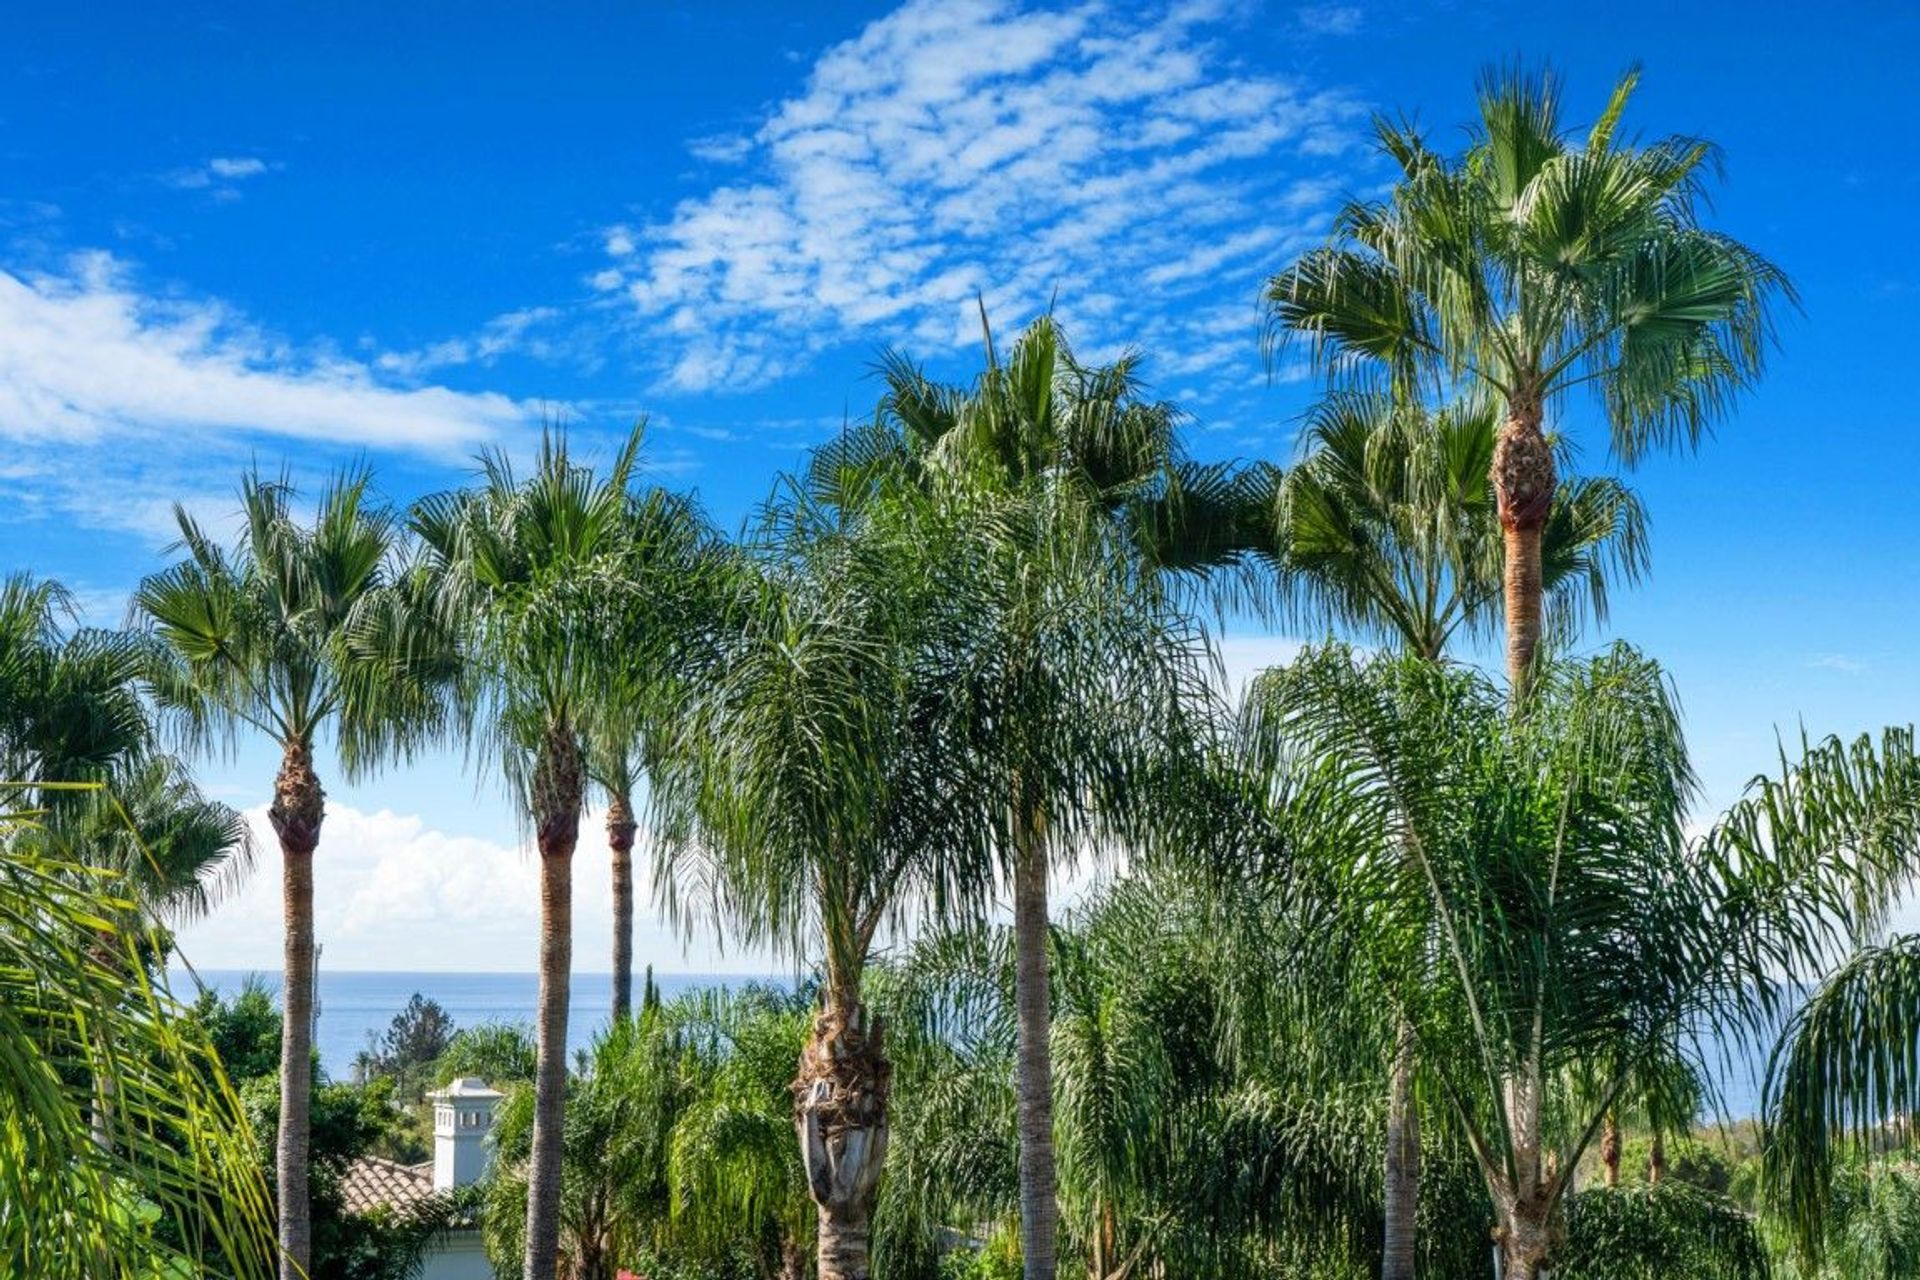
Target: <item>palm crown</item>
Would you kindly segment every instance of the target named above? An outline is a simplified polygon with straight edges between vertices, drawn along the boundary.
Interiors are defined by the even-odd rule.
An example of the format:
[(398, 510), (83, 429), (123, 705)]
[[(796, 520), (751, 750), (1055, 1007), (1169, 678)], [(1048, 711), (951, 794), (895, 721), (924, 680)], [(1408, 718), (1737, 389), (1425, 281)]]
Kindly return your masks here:
[[(1274, 563), (1278, 591), (1295, 622), (1347, 625), (1395, 641), (1422, 658), (1439, 659), (1456, 633), (1476, 634), (1498, 617), (1503, 553), (1486, 475), (1495, 448), (1497, 421), (1492, 410), (1456, 404), (1433, 412), (1385, 393), (1337, 392), (1312, 411), (1304, 438), (1307, 454), (1294, 468), (1257, 478), (1268, 490), (1269, 519), (1254, 546)], [(1605, 620), (1609, 579), (1633, 581), (1646, 565), (1645, 517), (1637, 498), (1616, 479), (1582, 478), (1560, 488), (1543, 534), (1543, 587), (1560, 631), (1571, 632), (1584, 615)]]

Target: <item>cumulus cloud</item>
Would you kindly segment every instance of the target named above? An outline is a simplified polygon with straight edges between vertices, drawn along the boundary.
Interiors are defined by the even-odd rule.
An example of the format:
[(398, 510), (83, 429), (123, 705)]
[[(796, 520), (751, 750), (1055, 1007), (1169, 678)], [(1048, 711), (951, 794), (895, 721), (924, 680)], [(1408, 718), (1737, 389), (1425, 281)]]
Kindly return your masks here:
[(743, 162), (751, 176), (685, 201), (661, 222), (609, 230), (609, 263), (592, 284), (622, 293), (653, 341), (664, 343), (663, 384), (680, 392), (761, 385), (802, 367), (823, 348), (848, 340), (902, 342), (919, 351), (952, 349), (977, 338), (976, 293), (998, 318), (1024, 318), (1057, 297), (1061, 316), (1099, 342), (1138, 337), (1149, 320), (1159, 321), (1173, 347), (1185, 343), (1178, 318), (1198, 302), (1232, 301), (1250, 325), (1256, 281), (1319, 230), (1333, 187), (1327, 167), (1346, 145), (1357, 110), (1345, 97), (1239, 68), (1229, 53), (1213, 6), (1189, 3), (1151, 13), (1091, 4), (1055, 11), (1028, 10), (1011, 0), (914, 0), (820, 57), (800, 94), (777, 105), (749, 140), (695, 142), (695, 155)]
[[(511, 835), (489, 838), (438, 831), (417, 816), (388, 810), (367, 811), (334, 802), (329, 807), (315, 871), (316, 934), (330, 968), (442, 971), (530, 971), (536, 968), (538, 949), (538, 858)], [(180, 930), (181, 953), (197, 968), (278, 969), (281, 913), (277, 847), (264, 806), (246, 812), (261, 853), (260, 864), (238, 893), (207, 917)], [(601, 826), (592, 814), (582, 824), (582, 842), (575, 864), (575, 951), (579, 970), (603, 970), (611, 950), (612, 916), (606, 887), (610, 876), (606, 853), (594, 838)], [(650, 917), (651, 890), (642, 867), (636, 892), (640, 908), (635, 947), (641, 963), (709, 971), (765, 972), (768, 958), (757, 954), (723, 955), (699, 943), (690, 949)]]
[(76, 257), (64, 274), (20, 275), (0, 269), (0, 437), (27, 442), (59, 440), (65, 445), (102, 443), (118, 437), (164, 432), (176, 450), (187, 450), (194, 440), (263, 436), (458, 456), (530, 418), (527, 409), (503, 395), (392, 385), (363, 363), (321, 353), (301, 353), (256, 328), (221, 302), (160, 297), (137, 290), (123, 266), (102, 252)]

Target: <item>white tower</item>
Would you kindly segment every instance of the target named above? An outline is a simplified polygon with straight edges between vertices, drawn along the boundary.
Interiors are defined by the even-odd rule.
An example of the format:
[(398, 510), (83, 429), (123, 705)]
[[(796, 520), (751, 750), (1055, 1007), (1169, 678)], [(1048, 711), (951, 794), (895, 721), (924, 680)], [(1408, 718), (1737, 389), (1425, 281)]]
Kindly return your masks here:
[(490, 1139), (496, 1103), (504, 1096), (476, 1077), (456, 1078), (447, 1088), (426, 1094), (435, 1105), (435, 1151), (433, 1181), (435, 1190), (449, 1190), (476, 1182), (486, 1171), (493, 1151)]

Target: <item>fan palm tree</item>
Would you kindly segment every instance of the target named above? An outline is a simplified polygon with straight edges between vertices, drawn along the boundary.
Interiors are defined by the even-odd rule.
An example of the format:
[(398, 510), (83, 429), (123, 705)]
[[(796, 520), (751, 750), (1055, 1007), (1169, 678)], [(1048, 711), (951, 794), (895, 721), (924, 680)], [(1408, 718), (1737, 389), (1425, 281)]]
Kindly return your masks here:
[(354, 777), (426, 740), (437, 724), (437, 682), (444, 673), (444, 649), (409, 596), (395, 516), (372, 504), (364, 471), (339, 476), (322, 492), (310, 526), (298, 521), (292, 485), (250, 474), (241, 483), (243, 530), (231, 551), (220, 547), (183, 508), (175, 507), (185, 559), (139, 583), (132, 608), (152, 629), (148, 682), (159, 705), (174, 713), (191, 743), (230, 742), (242, 728), (265, 734), (282, 755), (268, 814), (281, 848), (285, 920), (281, 1105), (276, 1162), (283, 1280), (303, 1276), (310, 1262), (309, 1157), (314, 959), (313, 864), (326, 808), (314, 750), (329, 733), (346, 774)]
[(633, 795), (642, 775), (635, 757), (635, 747), (624, 730), (605, 731), (588, 748), (586, 762), (588, 773), (607, 795), (605, 822), (611, 863), (611, 903), (613, 916), (611, 1018), (616, 1023), (630, 1016), (632, 1009), (632, 951), (634, 910), (633, 853), (639, 829)]
[(1558, 476), (1547, 419), (1583, 388), (1600, 400), (1614, 455), (1631, 464), (1655, 446), (1693, 445), (1760, 373), (1771, 338), (1771, 305), (1793, 294), (1782, 273), (1751, 249), (1701, 224), (1697, 213), (1717, 154), (1709, 143), (1684, 136), (1635, 145), (1617, 135), (1639, 75), (1624, 76), (1585, 138), (1572, 137), (1562, 123), (1559, 80), (1515, 71), (1484, 76), (1472, 144), (1461, 157), (1443, 157), (1409, 127), (1378, 121), (1380, 146), (1400, 169), (1386, 200), (1349, 202), (1337, 218), (1333, 243), (1310, 252), (1269, 282), (1265, 295), (1274, 338), (1307, 343), (1316, 362), (1334, 371), (1379, 372), (1399, 386), (1446, 383), (1497, 403), (1502, 419), (1489, 470), (1504, 543), (1503, 587), (1509, 685), (1522, 698), (1542, 631), (1543, 535), (1553, 511)]
[(696, 837), (668, 867), (669, 877), (709, 888), (712, 909), (743, 940), (822, 965), (821, 998), (793, 1085), (793, 1114), (808, 1186), (818, 1210), (818, 1272), (823, 1280), (865, 1280), (870, 1273), (870, 1228), (887, 1145), (890, 1068), (882, 1028), (863, 999), (863, 977), (879, 933), (918, 914), (976, 905), (989, 893), (993, 846), (977, 816), (972, 756), (963, 749), (969, 722), (978, 556), (946, 512), (908, 488), (861, 500), (842, 492), (827, 506), (796, 484), (770, 510), (746, 551), (758, 576), (695, 706), (690, 736), (698, 757), (684, 802), (696, 821)]
[[(1306, 455), (1291, 470), (1254, 480), (1272, 490), (1271, 520), (1253, 528), (1255, 550), (1274, 564), (1276, 593), (1297, 622), (1340, 625), (1388, 641), (1410, 656), (1438, 663), (1457, 634), (1478, 632), (1499, 615), (1502, 545), (1486, 475), (1498, 439), (1495, 413), (1462, 405), (1431, 412), (1392, 394), (1349, 392), (1332, 395), (1312, 411), (1303, 440)], [(1543, 532), (1542, 587), (1563, 632), (1587, 614), (1604, 621), (1609, 578), (1633, 580), (1645, 569), (1645, 520), (1635, 497), (1615, 480), (1594, 477), (1561, 485)], [(1412, 1030), (1403, 1026), (1397, 1038), (1389, 1092), (1383, 1280), (1409, 1280), (1414, 1268), (1419, 1142), (1413, 1091), (1416, 1057)]]
[(1001, 779), (981, 813), (1012, 891), (1020, 1010), (1018, 1055), (1023, 1263), (1028, 1280), (1052, 1280), (1058, 1233), (1049, 1036), (1048, 897), (1051, 867), (1151, 809), (1150, 784), (1186, 713), (1211, 696), (1194, 657), (1198, 639), (1165, 590), (1165, 574), (1231, 559), (1236, 543), (1221, 524), (1238, 512), (1226, 470), (1193, 465), (1179, 452), (1176, 411), (1141, 396), (1136, 356), (1095, 368), (1076, 361), (1051, 317), (1030, 325), (1001, 360), (987, 332), (988, 366), (970, 388), (939, 386), (898, 356), (887, 359), (883, 440), (905, 460), (898, 470), (963, 506), (985, 538), (977, 624), (991, 629), (974, 680), (984, 704), (975, 721), (987, 730), (972, 744)]
[[(1330, 936), (1357, 942), (1391, 1014), (1411, 1026), (1450, 1119), (1473, 1153), (1494, 1205), (1507, 1276), (1530, 1280), (1558, 1247), (1557, 1214), (1578, 1160), (1625, 1095), (1652, 1090), (1677, 1052), (1693, 1064), (1688, 1081), (1712, 1081), (1707, 1044), (1757, 1043), (1805, 979), (1819, 972), (1920, 860), (1920, 765), (1903, 730), (1874, 743), (1814, 743), (1775, 780), (1763, 779), (1700, 838), (1684, 835), (1692, 779), (1667, 686), (1655, 665), (1621, 647), (1589, 663), (1543, 667), (1527, 717), (1510, 718), (1499, 693), (1472, 672), (1388, 657), (1361, 664), (1341, 649), (1318, 651), (1263, 677), (1247, 707), (1249, 762), (1279, 811), (1300, 814), (1290, 851), (1329, 879)], [(1437, 960), (1424, 982), (1421, 961), (1431, 938)]]
[(634, 487), (642, 434), (637, 428), (603, 474), (574, 459), (562, 434), (549, 432), (524, 479), (503, 455), (487, 455), (478, 487), (424, 498), (414, 509), (412, 525), (424, 544), (442, 618), (457, 635), (465, 671), (460, 702), (482, 756), (500, 761), (535, 837), (540, 861), (541, 928), (536, 1028), (538, 1063), (532, 1119), (523, 1274), (544, 1279), (554, 1274), (558, 1245), (572, 938), (572, 866), (587, 778), (583, 743), (628, 725), (627, 708), (644, 699), (681, 652), (688, 570), (707, 536), (703, 524), (682, 499)]

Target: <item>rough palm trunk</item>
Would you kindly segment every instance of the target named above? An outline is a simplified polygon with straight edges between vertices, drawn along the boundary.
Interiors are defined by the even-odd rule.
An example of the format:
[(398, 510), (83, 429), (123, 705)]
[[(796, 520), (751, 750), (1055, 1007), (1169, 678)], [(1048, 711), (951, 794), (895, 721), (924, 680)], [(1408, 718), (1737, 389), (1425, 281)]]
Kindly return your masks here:
[(1396, 1053), (1391, 1079), (1385, 1161), (1384, 1206), (1384, 1234), (1382, 1280), (1412, 1280), (1414, 1273), (1420, 1149), (1418, 1115), (1414, 1105), (1413, 1089), (1417, 1049), (1412, 1025), (1403, 1019), (1398, 1030)]
[(607, 825), (612, 867), (613, 950), (612, 989), (612, 1017), (616, 1023), (627, 1019), (631, 1009), (632, 983), (633, 905), (632, 856), (638, 827), (633, 815), (630, 797), (622, 792), (613, 796), (608, 808)]
[(1648, 1181), (1650, 1186), (1659, 1186), (1663, 1180), (1666, 1172), (1666, 1159), (1663, 1135), (1657, 1127), (1653, 1132), (1650, 1143), (1648, 1170)]
[(1621, 1155), (1621, 1139), (1616, 1116), (1610, 1109), (1605, 1116), (1601, 1148), (1601, 1156), (1604, 1168), (1604, 1183), (1609, 1188), (1616, 1188), (1619, 1182)]
[(1553, 1232), (1552, 1200), (1542, 1130), (1544, 1089), (1537, 1067), (1523, 1070), (1508, 1079), (1504, 1089), (1511, 1144), (1512, 1174), (1493, 1190), (1500, 1225), (1496, 1236), (1500, 1245), (1504, 1280), (1535, 1280), (1556, 1244)]
[(1053, 1142), (1050, 1031), (1048, 869), (1040, 818), (1021, 800), (1016, 802), (1014, 913), (1016, 973), (1019, 1156), (1021, 1229), (1025, 1280), (1055, 1280), (1058, 1214)]
[(818, 1212), (818, 1280), (870, 1280), (870, 1219), (888, 1143), (887, 1107), (891, 1067), (885, 1055), (881, 1026), (852, 991), (830, 990), (803, 1052), (793, 1086), (795, 1124), (811, 1198)]
[(1558, 483), (1551, 448), (1542, 431), (1543, 409), (1537, 393), (1515, 392), (1497, 442), (1491, 475), (1504, 542), (1503, 586), (1505, 611), (1507, 672), (1516, 704), (1524, 698), (1541, 636), (1542, 618), (1542, 537)]
[(298, 740), (285, 743), (269, 817), (282, 850), (284, 939), (279, 1117), (276, 1158), (281, 1280), (305, 1280), (312, 1259), (309, 1176), (314, 962), (313, 913), (313, 859), (324, 814), (324, 795), (313, 766), (310, 746)]
[(567, 1037), (571, 955), (571, 869), (578, 836), (582, 781), (579, 746), (570, 726), (561, 724), (548, 731), (535, 772), (531, 796), (540, 861), (541, 943), (536, 1023), (537, 1055), (534, 1122), (529, 1163), (524, 1280), (554, 1280), (557, 1267), (562, 1161), (562, 1125), (567, 1065)]

